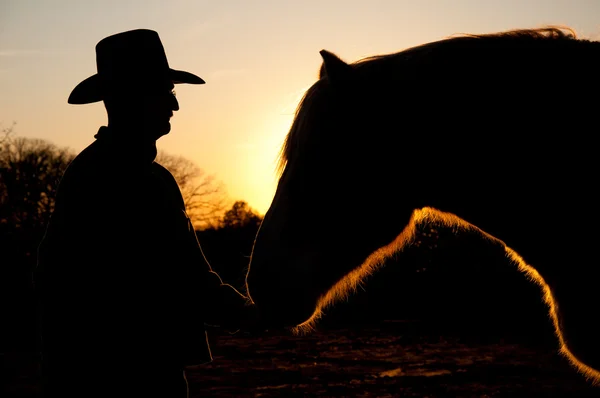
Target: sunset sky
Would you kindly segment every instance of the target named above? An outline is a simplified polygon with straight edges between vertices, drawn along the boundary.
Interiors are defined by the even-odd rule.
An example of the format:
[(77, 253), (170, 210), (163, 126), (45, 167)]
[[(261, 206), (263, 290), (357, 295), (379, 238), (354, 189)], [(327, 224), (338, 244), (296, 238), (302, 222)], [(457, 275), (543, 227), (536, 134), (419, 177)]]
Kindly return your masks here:
[(66, 97), (79, 82), (96, 72), (95, 44), (106, 36), (126, 30), (148, 28), (159, 32), (172, 68), (190, 71), (207, 80), (204, 86), (177, 85), (176, 89), (181, 109), (173, 117), (171, 134), (160, 139), (158, 147), (167, 153), (186, 157), (224, 183), (232, 200), (244, 200), (264, 215), (274, 194), (276, 182), (275, 165), (279, 148), (289, 127), (297, 104), (302, 94), (315, 80), (321, 61), (319, 50), (328, 49), (349, 62), (370, 55), (392, 52), (459, 33), (482, 33), (550, 24), (569, 25), (583, 38), (600, 39), (600, 0), (413, 0), (293, 0), (170, 0), (166, 1), (144, 0), (0, 0), (0, 122), (5, 128), (16, 121), (16, 135), (44, 139), (78, 152), (91, 143), (98, 127), (107, 122), (103, 104), (69, 105)]

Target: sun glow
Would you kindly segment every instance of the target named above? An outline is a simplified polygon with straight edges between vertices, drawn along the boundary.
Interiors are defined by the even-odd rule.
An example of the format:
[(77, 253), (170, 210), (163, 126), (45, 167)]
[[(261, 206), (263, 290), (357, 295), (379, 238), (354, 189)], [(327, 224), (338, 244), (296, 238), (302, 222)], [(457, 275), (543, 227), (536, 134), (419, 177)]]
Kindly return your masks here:
[(268, 209), (274, 196), (278, 181), (277, 166), (280, 150), (294, 118), (294, 108), (297, 104), (298, 99), (294, 96), (290, 101), (284, 102), (283, 106), (273, 106), (274, 111), (269, 112), (257, 122), (256, 131), (248, 137), (258, 137), (260, 138), (238, 145), (238, 157), (235, 172), (236, 185), (243, 187), (244, 197), (260, 214), (264, 215)]

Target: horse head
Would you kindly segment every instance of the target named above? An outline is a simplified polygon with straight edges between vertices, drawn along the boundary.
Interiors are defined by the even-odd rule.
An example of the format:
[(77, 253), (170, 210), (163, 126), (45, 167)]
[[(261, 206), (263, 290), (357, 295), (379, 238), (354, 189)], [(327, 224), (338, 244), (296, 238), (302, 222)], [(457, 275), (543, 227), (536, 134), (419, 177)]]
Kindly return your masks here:
[[(273, 201), (263, 220), (253, 251), (247, 280), (248, 292), (261, 309), (263, 316), (275, 323), (293, 326), (318, 318), (325, 303), (344, 296), (357, 286), (362, 276), (347, 277), (348, 269), (359, 267), (376, 249), (393, 242), (412, 214), (415, 205), (408, 203), (394, 212), (392, 205), (395, 188), (375, 172), (375, 168), (384, 167), (391, 152), (380, 149), (374, 142), (364, 140), (364, 135), (380, 130), (381, 119), (366, 119), (353, 117), (358, 109), (364, 110), (370, 103), (368, 95), (371, 88), (360, 72), (332, 53), (322, 50), (323, 63), (319, 79), (307, 92), (301, 102), (281, 153), (281, 174)], [(366, 267), (357, 274), (368, 274), (372, 267)], [(374, 161), (374, 153), (380, 155), (379, 161)], [(375, 231), (365, 237), (364, 231)]]

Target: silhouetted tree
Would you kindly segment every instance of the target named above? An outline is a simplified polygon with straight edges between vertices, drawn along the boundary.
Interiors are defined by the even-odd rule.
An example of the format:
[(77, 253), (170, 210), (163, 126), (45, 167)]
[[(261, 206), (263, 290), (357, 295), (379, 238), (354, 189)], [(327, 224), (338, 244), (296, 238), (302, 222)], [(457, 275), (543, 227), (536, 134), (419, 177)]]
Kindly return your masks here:
[[(9, 127), (2, 127), (0, 123), (0, 170), (4, 170), (2, 169), (8, 166), (5, 163), (4, 158), (7, 157), (8, 150), (10, 143), (11, 138), (13, 134), (15, 122)], [(4, 222), (1, 216), (1, 211), (7, 203), (8, 199), (8, 194), (4, 185), (3, 181), (3, 177), (4, 173), (0, 171), (0, 226)]]
[(252, 209), (245, 201), (236, 201), (229, 210), (227, 210), (216, 226), (197, 231), (197, 235), (204, 252), (213, 269), (228, 283), (243, 291), (246, 271), (248, 266), (254, 240), (263, 217)]
[(246, 201), (236, 201), (230, 209), (226, 211), (221, 221), (220, 226), (223, 228), (240, 228), (249, 226), (253, 228), (259, 226), (262, 219), (262, 217), (252, 209), (249, 206)]
[(9, 263), (26, 261), (28, 270), (34, 265), (35, 261), (34, 255), (55, 204), (55, 196), (57, 188), (63, 173), (75, 155), (68, 148), (60, 148), (49, 142), (43, 140), (20, 137), (14, 137), (12, 126), (2, 130), (2, 139), (0, 143), (0, 233), (2, 250), (4, 259)]
[(155, 161), (168, 169), (174, 176), (179, 186), (186, 205), (186, 211), (190, 218), (196, 229), (203, 229), (217, 225), (227, 205), (227, 197), (223, 183), (217, 181), (213, 175), (207, 175), (204, 171), (191, 161), (183, 157), (170, 155), (160, 151)]
[(67, 148), (59, 148), (53, 144), (43, 140), (8, 136), (0, 145), (0, 223), (6, 223), (15, 228), (36, 229), (45, 226), (54, 207), (54, 198), (61, 176), (70, 162), (74, 158), (74, 154)]
[[(13, 133), (14, 123), (11, 127), (2, 129), (0, 136), (0, 289), (2, 294), (0, 308), (3, 325), (0, 331), (0, 352), (4, 349), (28, 349), (36, 344), (35, 323), (35, 308), (31, 275), (36, 263), (36, 252), (55, 203), (55, 194), (62, 174), (74, 156), (70, 150), (58, 147), (44, 140), (16, 137)], [(1, 347), (7, 343), (8, 348)]]

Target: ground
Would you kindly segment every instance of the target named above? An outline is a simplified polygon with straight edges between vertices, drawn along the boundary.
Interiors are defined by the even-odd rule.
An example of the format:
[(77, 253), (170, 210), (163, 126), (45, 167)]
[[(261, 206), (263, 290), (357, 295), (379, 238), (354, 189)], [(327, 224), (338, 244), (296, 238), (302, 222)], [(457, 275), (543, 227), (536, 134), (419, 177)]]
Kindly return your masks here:
[(318, 331), (306, 336), (292, 336), (279, 331), (255, 335), (239, 334), (233, 335), (219, 334), (213, 344), (214, 360), (211, 364), (188, 369), (191, 398), (208, 396), (223, 397), (288, 397), (292, 396), (347, 397), (593, 397), (600, 396), (600, 387), (594, 387), (570, 367), (567, 361), (547, 346), (493, 338), (487, 340), (470, 338), (430, 336), (423, 334), (423, 330), (406, 322), (396, 322), (362, 328), (349, 328)]
[[(600, 387), (594, 387), (580, 375), (549, 345), (519, 342), (518, 339), (444, 337), (430, 333), (427, 329), (410, 322), (396, 321), (361, 327), (328, 328), (303, 336), (296, 336), (284, 331), (230, 334), (214, 330), (210, 332), (214, 359), (211, 364), (187, 368), (191, 398), (208, 397), (465, 397), (600, 397)], [(36, 356), (31, 353), (4, 354), (5, 389), (1, 397), (6, 398), (38, 398), (39, 394)]]

